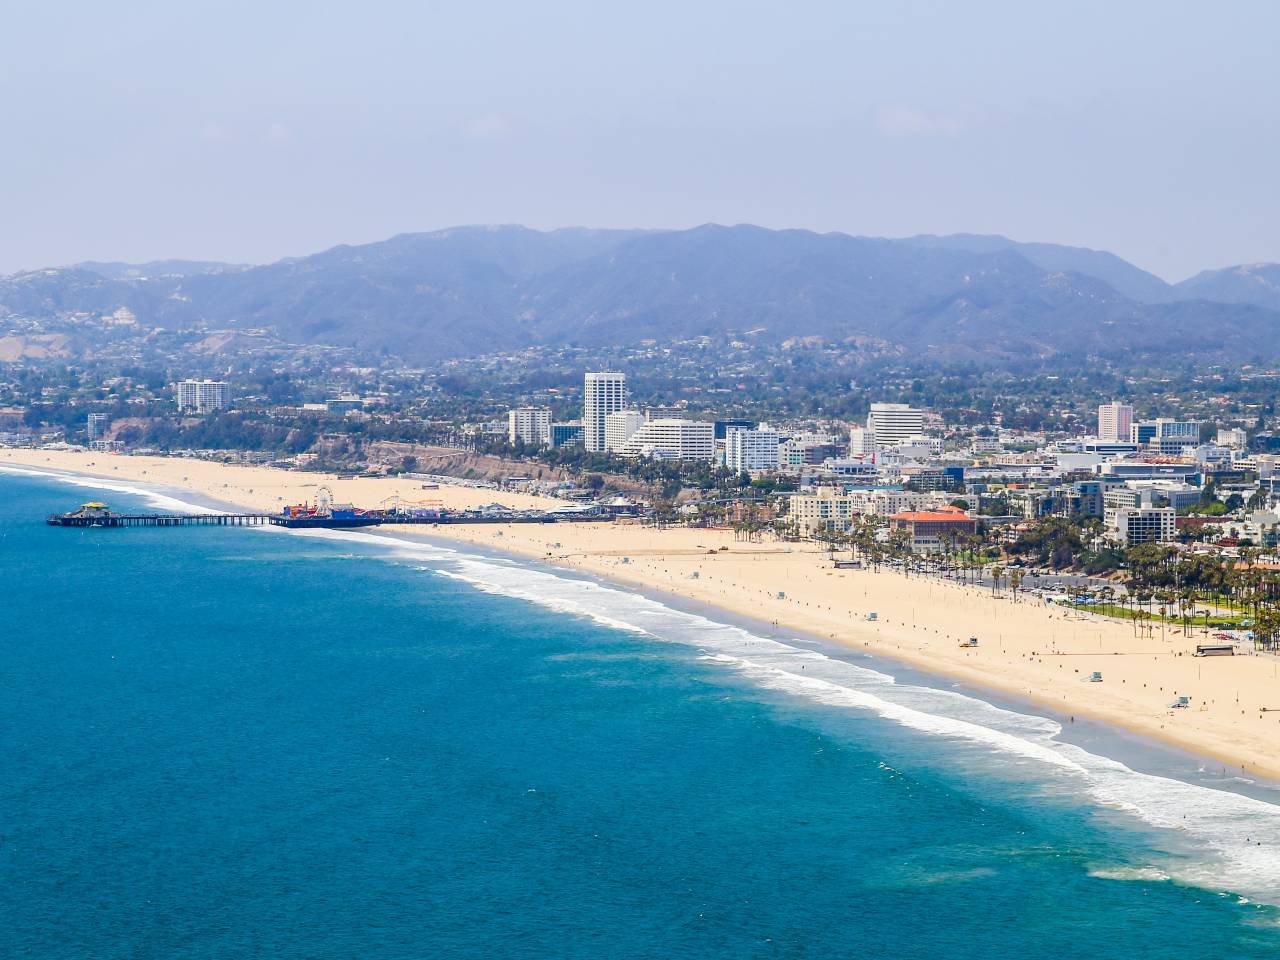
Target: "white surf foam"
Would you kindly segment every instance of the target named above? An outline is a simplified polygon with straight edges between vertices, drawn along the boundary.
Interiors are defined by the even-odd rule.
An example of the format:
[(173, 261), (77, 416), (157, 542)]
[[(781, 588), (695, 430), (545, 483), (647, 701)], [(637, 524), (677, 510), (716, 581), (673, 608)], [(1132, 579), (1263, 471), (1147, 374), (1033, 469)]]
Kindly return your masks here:
[(1097, 868), (1096, 875), (1132, 879), (1172, 876), (1180, 881), (1216, 889), (1229, 889), (1280, 902), (1280, 806), (1240, 794), (1143, 772), (1059, 739), (1063, 727), (1051, 719), (1004, 709), (975, 697), (951, 691), (897, 682), (890, 675), (829, 656), (814, 648), (763, 637), (741, 628), (673, 609), (658, 601), (606, 585), (512, 563), (492, 561), (455, 551), (435, 572), (491, 593), (514, 597), (611, 627), (696, 648), (705, 660), (735, 671), (754, 685), (832, 707), (870, 713), (924, 735), (948, 739), (980, 752), (990, 773), (1006, 775), (1011, 764), (1040, 792), (1070, 799), (1082, 797), (1164, 834), (1175, 852), (1160, 866)]
[(181, 499), (142, 484), (137, 484), (105, 478), (99, 478), (19, 466), (0, 465), (0, 472), (48, 479), (74, 486), (95, 490), (117, 492), (139, 497), (150, 506), (179, 513), (189, 513), (194, 512), (216, 514), (226, 512)]

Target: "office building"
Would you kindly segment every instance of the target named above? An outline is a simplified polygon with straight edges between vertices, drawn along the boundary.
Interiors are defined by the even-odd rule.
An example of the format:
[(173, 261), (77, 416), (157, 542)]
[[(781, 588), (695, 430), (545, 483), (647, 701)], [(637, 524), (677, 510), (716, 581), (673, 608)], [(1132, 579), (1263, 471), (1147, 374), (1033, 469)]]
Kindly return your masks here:
[(523, 407), (510, 410), (508, 414), (508, 423), (507, 427), (508, 441), (512, 444), (520, 443), (532, 446), (545, 446), (551, 444), (551, 414), (549, 408)]
[(575, 421), (552, 423), (550, 430), (550, 444), (553, 448), (570, 447), (581, 447), (583, 443), (583, 430), (581, 422)]
[(923, 432), (924, 411), (906, 404), (894, 403), (872, 403), (867, 419), (867, 428), (872, 434), (877, 449), (884, 449), (895, 445), (899, 442)]
[(1115, 401), (1098, 406), (1097, 429), (1097, 436), (1100, 441), (1107, 442), (1120, 442), (1129, 441), (1133, 415), (1133, 408), (1129, 405)]
[(1176, 510), (1171, 507), (1125, 507), (1107, 510), (1107, 523), (1111, 536), (1124, 546), (1132, 546), (1144, 543), (1172, 541), (1176, 535)]
[(725, 466), (732, 471), (752, 473), (775, 471), (779, 468), (780, 435), (766, 423), (754, 429), (733, 428), (728, 431), (725, 440)]
[(1089, 438), (1082, 441), (1080, 445), (1080, 452), (1100, 456), (1120, 456), (1137, 453), (1140, 445), (1136, 442), (1105, 440)]
[(640, 429), (647, 420), (638, 410), (621, 410), (610, 413), (605, 417), (605, 449), (610, 452), (620, 453), (629, 441)]
[(345, 414), (364, 410), (365, 400), (358, 394), (346, 392), (348, 393), (340, 393), (336, 396), (325, 400), (324, 407), (328, 412)]
[(849, 456), (853, 458), (870, 457), (875, 454), (875, 434), (867, 427), (852, 427), (850, 433)]
[(756, 426), (756, 421), (745, 419), (727, 419), (714, 421), (714, 439), (718, 441), (727, 439), (728, 430), (738, 428), (751, 429)]
[(609, 414), (624, 409), (627, 403), (626, 374), (619, 372), (588, 372), (584, 379), (583, 408), (583, 443), (586, 450), (592, 452), (602, 452), (606, 449), (605, 428), (605, 419)]
[(179, 410), (189, 410), (198, 413), (205, 413), (227, 409), (231, 406), (231, 393), (229, 383), (221, 381), (205, 380), (185, 380), (175, 383), (176, 404)]
[(780, 468), (795, 470), (807, 465), (818, 465), (839, 455), (840, 449), (835, 437), (823, 434), (803, 433), (790, 436), (780, 445)]
[(1167, 418), (1158, 418), (1154, 420), (1137, 422), (1131, 426), (1130, 437), (1132, 443), (1146, 446), (1153, 452), (1168, 456), (1176, 456), (1181, 455), (1183, 448), (1189, 446), (1197, 446), (1199, 442), (1200, 424), (1196, 422), (1178, 421)]
[(1104, 492), (1105, 484), (1100, 481), (1078, 481), (1072, 484), (1070, 491), (1066, 494), (1065, 509), (1068, 515), (1091, 517), (1102, 517), (1104, 513)]
[(620, 451), (624, 456), (644, 456), (662, 459), (689, 461), (710, 460), (714, 458), (714, 423), (673, 418), (662, 418), (646, 421)]
[(1246, 430), (1239, 428), (1219, 428), (1216, 439), (1216, 444), (1221, 447), (1236, 450), (1246, 449), (1248, 445), (1248, 434)]

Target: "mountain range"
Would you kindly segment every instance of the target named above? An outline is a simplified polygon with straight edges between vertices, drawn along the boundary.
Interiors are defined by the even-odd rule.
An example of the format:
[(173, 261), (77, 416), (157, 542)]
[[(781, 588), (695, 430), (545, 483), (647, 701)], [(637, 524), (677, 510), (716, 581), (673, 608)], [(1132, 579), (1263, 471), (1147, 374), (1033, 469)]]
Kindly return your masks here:
[(821, 342), (876, 356), (928, 358), (942, 362), (1006, 363), (1095, 356), (1267, 360), (1280, 353), (1280, 265), (1263, 264), (1208, 271), (1173, 285), (1107, 252), (984, 235), (919, 236), (893, 240), (830, 233), (710, 224), (687, 230), (597, 230), (574, 228), (542, 232), (518, 226), (464, 227), (397, 237), (257, 266), (169, 260), (143, 264), (85, 263), (0, 277), (0, 336), (7, 316), (38, 318), (78, 312), (106, 314), (127, 306), (144, 326), (178, 327), (198, 323), (217, 329), (268, 328), (288, 342), (327, 344), (419, 361), (506, 351), (542, 344), (612, 345), (746, 334), (768, 343)]

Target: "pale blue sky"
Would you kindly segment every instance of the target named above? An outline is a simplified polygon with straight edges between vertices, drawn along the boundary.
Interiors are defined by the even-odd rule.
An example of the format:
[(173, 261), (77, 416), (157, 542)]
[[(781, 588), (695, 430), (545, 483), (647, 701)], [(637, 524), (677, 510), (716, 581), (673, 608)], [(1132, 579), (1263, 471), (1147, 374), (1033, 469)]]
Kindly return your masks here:
[(1172, 280), (1207, 267), (1280, 258), (1280, 56), (1280, 4), (1264, 2), (667, 3), (218, 3), (7, 4), (0, 33), (0, 272), (92, 259), (210, 258), (254, 262), (463, 223), (668, 227), (744, 222), (886, 236), (967, 231), (1107, 248)]

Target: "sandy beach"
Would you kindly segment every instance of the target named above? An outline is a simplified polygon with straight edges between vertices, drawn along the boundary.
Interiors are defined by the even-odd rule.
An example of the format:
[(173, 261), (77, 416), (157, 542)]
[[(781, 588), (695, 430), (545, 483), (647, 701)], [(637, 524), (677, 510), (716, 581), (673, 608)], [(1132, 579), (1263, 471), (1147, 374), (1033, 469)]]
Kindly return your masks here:
[[(1130, 624), (1045, 605), (1036, 597), (1011, 595), (891, 571), (837, 570), (817, 545), (779, 542), (743, 543), (729, 530), (656, 529), (624, 523), (495, 524), (395, 529), (396, 534), (467, 542), (704, 603), (900, 661), (925, 670), (1044, 705), (1057, 712), (1110, 723), (1217, 760), (1236, 770), (1280, 780), (1280, 659), (1269, 655), (1205, 658), (1191, 656), (1204, 634), (1186, 636), (1173, 627), (1137, 637)], [(338, 500), (375, 508), (394, 498), (468, 508), (497, 501), (513, 507), (559, 505), (561, 501), (455, 486), (425, 489), (421, 480), (337, 477), (183, 459), (53, 451), (0, 449), (0, 465), (60, 471), (185, 489), (204, 497), (267, 512), (314, 497), (316, 486), (329, 485)], [(1170, 710), (1167, 705), (1177, 696), (1191, 696), (1191, 709)], [(958, 646), (969, 635), (980, 638), (976, 650)], [(1093, 670), (1103, 674), (1101, 683), (1083, 682)], [(68, 491), (68, 510), (85, 498)]]

